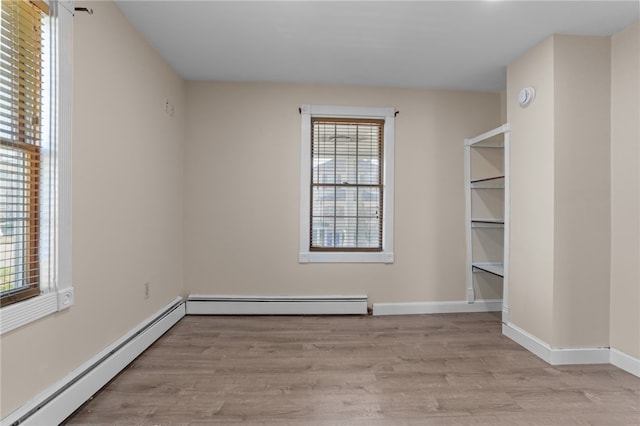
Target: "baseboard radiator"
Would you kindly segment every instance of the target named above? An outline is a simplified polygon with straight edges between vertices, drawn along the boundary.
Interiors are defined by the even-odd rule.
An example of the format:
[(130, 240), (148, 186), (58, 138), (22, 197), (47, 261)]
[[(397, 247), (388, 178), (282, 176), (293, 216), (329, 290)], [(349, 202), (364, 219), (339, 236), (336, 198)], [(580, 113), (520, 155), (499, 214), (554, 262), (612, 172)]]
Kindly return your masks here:
[(186, 302), (186, 315), (350, 315), (367, 314), (367, 295), (331, 295), (309, 296), (257, 296), (235, 295), (188, 295)]
[(449, 313), (493, 312), (498, 312), (503, 310), (503, 303), (502, 299), (481, 300), (477, 299), (474, 303), (470, 303), (465, 300), (461, 301), (425, 302), (378, 303), (374, 303), (372, 307), (372, 312), (374, 316), (383, 315), (415, 315)]
[(0, 421), (0, 426), (33, 425), (55, 425), (60, 423), (71, 415), (122, 370), (168, 330), (185, 316), (185, 305), (182, 298), (178, 297), (172, 302), (142, 322), (136, 327), (118, 340), (26, 404)]

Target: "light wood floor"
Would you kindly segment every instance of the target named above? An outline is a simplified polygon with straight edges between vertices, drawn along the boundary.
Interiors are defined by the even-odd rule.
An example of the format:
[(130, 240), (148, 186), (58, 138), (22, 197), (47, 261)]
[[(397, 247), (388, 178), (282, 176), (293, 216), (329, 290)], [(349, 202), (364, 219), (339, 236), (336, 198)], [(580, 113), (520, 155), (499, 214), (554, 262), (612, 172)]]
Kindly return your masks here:
[(640, 379), (609, 365), (552, 367), (502, 335), (498, 313), (374, 317), (362, 316), (251, 317), (187, 316), (128, 367), (68, 421), (68, 425), (124, 424), (129, 425), (243, 424), (294, 425), (559, 425), (583, 424), (596, 425), (640, 425)]

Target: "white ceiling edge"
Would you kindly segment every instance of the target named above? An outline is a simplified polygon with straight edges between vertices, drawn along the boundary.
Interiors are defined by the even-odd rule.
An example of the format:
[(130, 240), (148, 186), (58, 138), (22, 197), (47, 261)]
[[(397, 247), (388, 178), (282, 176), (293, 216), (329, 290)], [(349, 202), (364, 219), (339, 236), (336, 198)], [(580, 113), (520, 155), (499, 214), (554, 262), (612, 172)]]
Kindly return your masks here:
[(638, 1), (496, 1), (318, 1), (213, 1), (155, 0), (131, 1), (117, 0), (116, 4), (129, 20), (185, 80), (279, 82), (489, 91), (500, 91), (506, 87), (506, 67), (529, 49), (553, 34), (608, 36), (640, 19), (640, 6)]

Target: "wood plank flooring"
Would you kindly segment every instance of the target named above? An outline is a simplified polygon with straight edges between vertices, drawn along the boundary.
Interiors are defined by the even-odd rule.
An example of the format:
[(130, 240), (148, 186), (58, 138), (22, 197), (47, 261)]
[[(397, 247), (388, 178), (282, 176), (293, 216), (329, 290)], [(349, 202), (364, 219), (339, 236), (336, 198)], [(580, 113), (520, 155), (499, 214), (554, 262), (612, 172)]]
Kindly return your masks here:
[(67, 425), (216, 425), (220, 424), (305, 425), (640, 425), (640, 379), (610, 365), (550, 366), (501, 334), (499, 313), (371, 317), (367, 316), (187, 316), (167, 333), (67, 421)]

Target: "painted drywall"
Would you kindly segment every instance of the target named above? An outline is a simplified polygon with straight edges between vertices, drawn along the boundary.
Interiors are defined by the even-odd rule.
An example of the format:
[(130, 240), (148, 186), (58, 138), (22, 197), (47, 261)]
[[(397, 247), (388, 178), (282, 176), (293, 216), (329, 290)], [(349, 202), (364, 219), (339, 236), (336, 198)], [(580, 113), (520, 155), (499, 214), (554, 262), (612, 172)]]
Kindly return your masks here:
[[(508, 67), (507, 111), (512, 130), (511, 183), (511, 249), (510, 310), (512, 323), (556, 348), (607, 347), (612, 341), (613, 328), (628, 352), (637, 354), (639, 321), (638, 304), (638, 69), (637, 29), (631, 29), (629, 35), (610, 37), (553, 36), (534, 48)], [(524, 86), (535, 86), (537, 99), (525, 109), (518, 106), (517, 92)]]
[(638, 22), (611, 37), (611, 230), (610, 347), (640, 360), (640, 106), (640, 25)]
[[(553, 38), (549, 37), (507, 67), (507, 111), (510, 128), (510, 171), (511, 199), (509, 303), (510, 322), (546, 342), (550, 342), (553, 336), (554, 202), (554, 155), (554, 49)], [(532, 86), (536, 89), (536, 99), (524, 109), (518, 105), (518, 94), (521, 88)]]
[(610, 167), (610, 37), (594, 37), (557, 35), (553, 37), (554, 47), (554, 257), (553, 336), (549, 344), (558, 348), (608, 347), (609, 339)]
[[(128, 22), (112, 2), (79, 3), (75, 6), (89, 6), (95, 14), (77, 13), (74, 19), (74, 83), (72, 215), (73, 225), (73, 283), (75, 290), (75, 305), (67, 310), (2, 335), (1, 416), (5, 416), (69, 373), (137, 325), (141, 321), (182, 293), (182, 166), (184, 122), (184, 82)], [(169, 99), (174, 111), (173, 117), (164, 113), (164, 99)], [(143, 284), (151, 282), (150, 298), (144, 300)]]
[[(187, 101), (185, 171), (185, 287), (190, 294), (301, 295), (326, 294), (368, 294), (370, 303), (465, 300), (465, 255), (463, 161), (463, 140), (500, 125), (500, 94), (425, 90), (285, 84), (187, 82)], [(393, 107), (400, 111), (396, 120), (395, 179), (395, 264), (299, 264), (300, 118), (298, 107), (303, 104)], [(478, 297), (491, 299), (501, 297), (501, 286), (491, 282), (479, 288)]]

